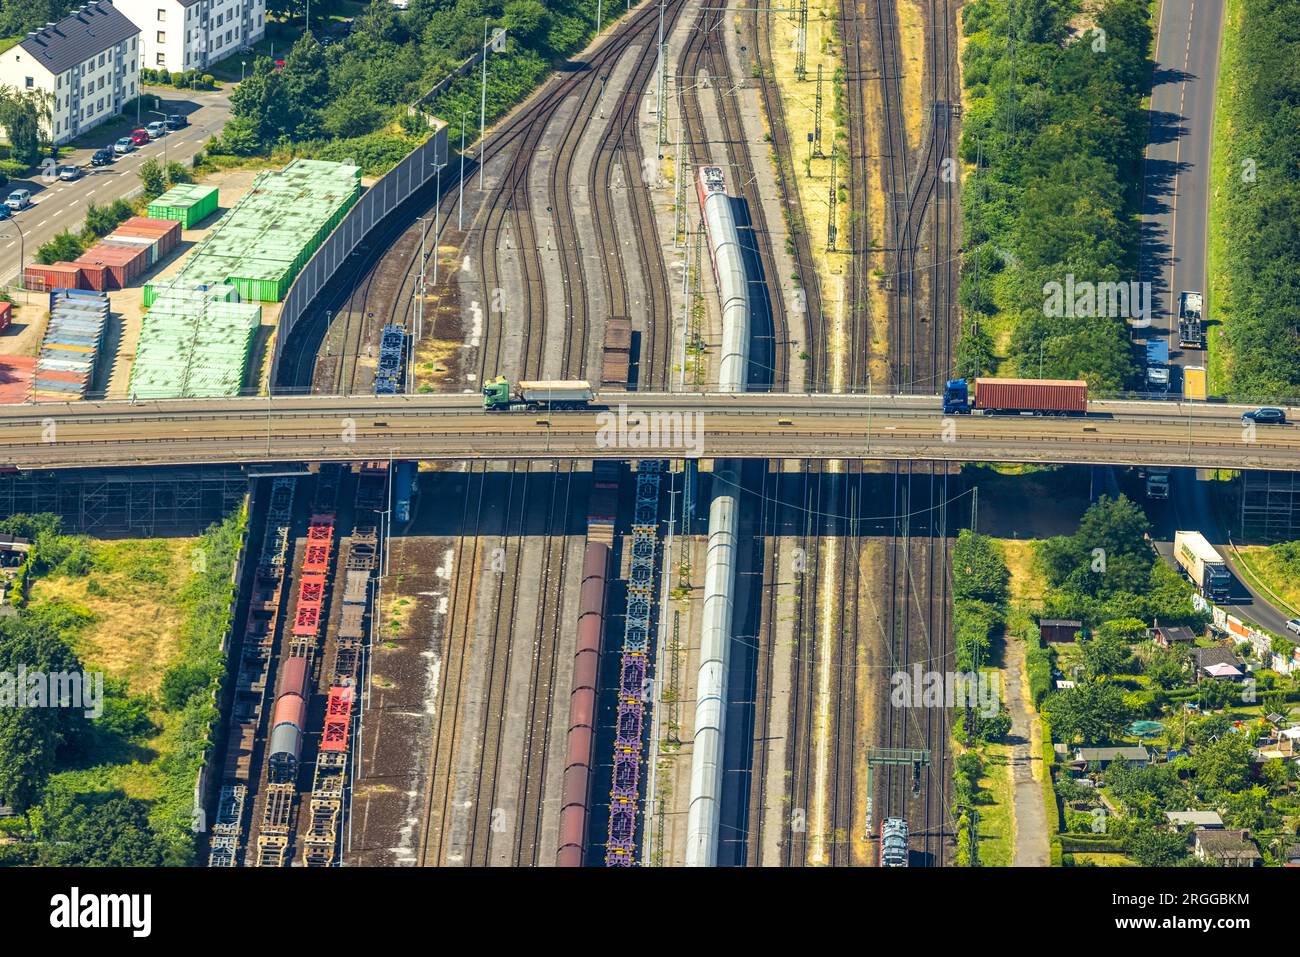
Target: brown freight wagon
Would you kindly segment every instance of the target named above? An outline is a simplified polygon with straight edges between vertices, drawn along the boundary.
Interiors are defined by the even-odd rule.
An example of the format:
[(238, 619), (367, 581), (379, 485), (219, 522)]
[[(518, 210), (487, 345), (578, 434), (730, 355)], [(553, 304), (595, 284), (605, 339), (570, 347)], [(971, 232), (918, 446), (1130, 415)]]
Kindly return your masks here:
[(1087, 412), (1087, 383), (1083, 380), (1049, 380), (980, 378), (975, 380), (975, 408), (992, 413), (1022, 413), (1081, 415)]

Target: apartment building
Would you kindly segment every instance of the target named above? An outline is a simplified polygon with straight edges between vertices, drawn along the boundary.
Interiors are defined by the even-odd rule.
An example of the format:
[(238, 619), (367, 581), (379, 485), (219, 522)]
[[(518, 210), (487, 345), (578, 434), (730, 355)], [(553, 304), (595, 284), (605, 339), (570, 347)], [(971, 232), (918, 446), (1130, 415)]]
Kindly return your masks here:
[(142, 31), (141, 67), (179, 72), (203, 70), (211, 64), (235, 53), (242, 47), (250, 46), (265, 35), (265, 0), (114, 0), (119, 7)]
[(40, 91), (49, 99), (50, 115), (47, 131), (55, 145), (68, 141), (118, 114), (125, 103), (137, 96), (140, 32), (134, 23), (108, 0), (101, 0), (77, 8), (68, 17), (32, 32), (0, 56), (0, 83), (22, 92)]

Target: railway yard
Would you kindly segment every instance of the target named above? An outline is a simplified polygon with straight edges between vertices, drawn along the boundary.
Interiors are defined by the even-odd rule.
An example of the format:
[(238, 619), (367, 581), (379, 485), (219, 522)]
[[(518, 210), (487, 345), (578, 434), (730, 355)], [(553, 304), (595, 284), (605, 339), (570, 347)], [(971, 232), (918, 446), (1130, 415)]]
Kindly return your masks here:
[[(850, 866), (878, 864), (880, 820), (907, 818), (913, 866), (949, 864), (956, 843), (948, 796), (950, 714), (888, 705), (889, 675), (951, 656), (948, 560), (960, 490), (946, 465), (837, 460), (700, 462), (667, 451), (594, 469), (588, 461), (427, 462), (415, 488), (396, 486), (391, 462), (314, 467), (298, 478), (261, 479), (261, 546), (241, 661), (241, 695), (232, 720), (213, 863), (499, 866), (654, 865)], [(883, 0), (841, 0), (819, 55), (841, 63), (831, 101), (846, 106), (837, 162), (848, 204), (837, 249), (847, 274), (834, 280), (818, 272), (824, 238), (791, 226), (801, 159), (786, 125), (788, 86), (812, 84), (762, 66), (788, 37), (791, 15), (741, 4), (705, 8), (680, 1), (637, 5), (468, 152), (462, 185), (454, 165), (385, 224), (284, 346), (278, 388), (350, 396), (382, 391), (386, 326), (405, 329), (399, 391), (476, 392), (491, 380), (578, 379), (629, 391), (727, 390), (729, 337), (744, 336), (743, 390), (865, 392), (886, 376), (890, 392), (927, 394), (949, 376), (956, 330), (957, 183), (939, 173), (959, 133), (955, 3), (927, 0), (905, 17), (922, 28), (902, 35), (897, 4)], [(717, 236), (696, 195), (701, 169), (721, 169), (734, 236)], [(350, 737), (326, 746), (325, 711), (351, 708)], [(719, 600), (731, 629), (720, 657), (705, 641)], [(288, 769), (275, 759), (286, 724), (302, 737)], [(904, 76), (904, 45), (918, 43), (923, 76)], [(328, 525), (331, 553), (313, 565), (307, 554)], [(710, 517), (720, 501), (736, 508), (724, 535)], [(355, 658), (349, 635), (360, 620), (370, 636)], [(347, 579), (361, 547), (364, 583)]]

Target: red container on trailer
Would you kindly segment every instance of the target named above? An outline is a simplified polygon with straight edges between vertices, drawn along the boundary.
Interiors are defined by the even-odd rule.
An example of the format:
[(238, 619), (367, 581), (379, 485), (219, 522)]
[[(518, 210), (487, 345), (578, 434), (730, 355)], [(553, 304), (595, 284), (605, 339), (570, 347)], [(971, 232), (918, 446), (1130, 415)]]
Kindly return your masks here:
[(1045, 380), (980, 378), (975, 380), (975, 407), (982, 410), (1016, 412), (1083, 413), (1087, 412), (1087, 383), (1083, 380)]

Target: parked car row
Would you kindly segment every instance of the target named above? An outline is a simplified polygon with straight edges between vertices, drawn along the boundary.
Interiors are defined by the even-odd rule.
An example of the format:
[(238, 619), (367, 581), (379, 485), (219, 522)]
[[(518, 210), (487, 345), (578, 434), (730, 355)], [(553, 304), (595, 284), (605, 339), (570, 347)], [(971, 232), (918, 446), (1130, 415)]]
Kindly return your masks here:
[[(94, 167), (106, 166), (113, 162), (115, 156), (128, 154), (136, 149), (164, 136), (169, 132), (183, 128), (189, 122), (183, 114), (169, 114), (166, 119), (152, 122), (145, 127), (133, 131), (130, 135), (119, 138), (111, 147), (103, 147), (93, 152), (90, 163)], [(32, 206), (32, 192), (25, 188), (16, 188), (9, 193), (0, 207), (0, 220)], [(77, 165), (65, 164), (56, 167), (57, 178), (64, 182), (74, 182), (82, 176), (82, 169)]]

